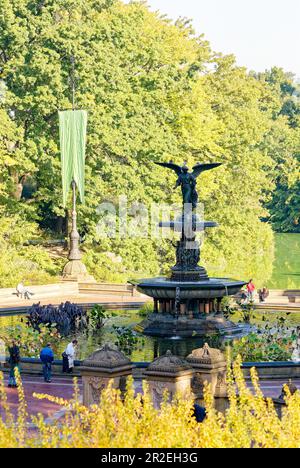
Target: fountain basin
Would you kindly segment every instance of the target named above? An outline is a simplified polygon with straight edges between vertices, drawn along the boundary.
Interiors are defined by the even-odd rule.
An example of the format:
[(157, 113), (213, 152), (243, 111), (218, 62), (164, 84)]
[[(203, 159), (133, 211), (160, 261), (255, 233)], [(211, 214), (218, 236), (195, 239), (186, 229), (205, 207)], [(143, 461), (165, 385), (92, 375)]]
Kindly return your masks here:
[(177, 287), (180, 289), (180, 300), (203, 299), (213, 299), (222, 298), (225, 296), (231, 296), (237, 294), (246, 283), (245, 282), (226, 278), (211, 278), (202, 281), (188, 282), (183, 282), (173, 281), (164, 277), (156, 277), (158, 278), (144, 279), (140, 280), (137, 287), (140, 292), (155, 299), (175, 299)]
[(137, 289), (144, 294), (154, 299), (154, 311), (144, 321), (137, 326), (137, 330), (151, 336), (169, 337), (198, 337), (216, 334), (228, 335), (241, 334), (241, 327), (228, 320), (223, 317), (221, 303), (223, 297), (235, 295), (246, 283), (241, 281), (225, 278), (209, 278), (199, 281), (176, 281), (163, 277), (147, 279), (140, 280), (137, 285)]

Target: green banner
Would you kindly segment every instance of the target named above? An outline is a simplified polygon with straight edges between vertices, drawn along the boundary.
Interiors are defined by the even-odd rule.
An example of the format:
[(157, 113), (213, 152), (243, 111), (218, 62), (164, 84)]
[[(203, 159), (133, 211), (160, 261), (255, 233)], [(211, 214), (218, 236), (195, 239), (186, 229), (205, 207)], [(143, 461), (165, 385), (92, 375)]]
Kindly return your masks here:
[(66, 207), (67, 197), (71, 182), (74, 180), (78, 188), (80, 196), (80, 200), (84, 203), (84, 179), (85, 157), (86, 138), (87, 118), (87, 112), (83, 110), (72, 110), (68, 111), (63, 111), (59, 112), (60, 147), (61, 152), (62, 172), (63, 200), (63, 206)]

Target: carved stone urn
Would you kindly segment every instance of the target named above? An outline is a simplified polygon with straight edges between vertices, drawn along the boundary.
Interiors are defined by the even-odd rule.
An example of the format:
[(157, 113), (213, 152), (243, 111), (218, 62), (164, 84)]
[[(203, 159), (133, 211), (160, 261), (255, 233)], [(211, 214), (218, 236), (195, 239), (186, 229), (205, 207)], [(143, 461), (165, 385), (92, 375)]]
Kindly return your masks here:
[(191, 383), (194, 372), (192, 368), (183, 358), (172, 355), (171, 351), (167, 351), (166, 354), (155, 359), (148, 367), (144, 374), (146, 378), (152, 398), (154, 406), (158, 408), (163, 400), (165, 392), (167, 392), (169, 400), (172, 400), (176, 393), (180, 393), (186, 396), (191, 394)]
[(215, 398), (222, 398), (227, 396), (227, 390), (226, 377), (227, 365), (225, 356), (219, 349), (211, 348), (206, 342), (203, 348), (195, 349), (186, 359), (189, 364), (193, 367), (195, 374), (192, 383), (192, 390), (196, 399), (202, 399), (203, 397), (204, 383), (207, 382), (211, 385), (212, 393)]
[(114, 346), (110, 344), (105, 344), (102, 348), (96, 351), (89, 357), (85, 360), (80, 368), (83, 382), (83, 404), (86, 406), (99, 403), (102, 390), (106, 388), (111, 380), (112, 383), (112, 388), (119, 389), (123, 394), (126, 388), (126, 381), (128, 376), (132, 374), (132, 370), (133, 366), (130, 360)]

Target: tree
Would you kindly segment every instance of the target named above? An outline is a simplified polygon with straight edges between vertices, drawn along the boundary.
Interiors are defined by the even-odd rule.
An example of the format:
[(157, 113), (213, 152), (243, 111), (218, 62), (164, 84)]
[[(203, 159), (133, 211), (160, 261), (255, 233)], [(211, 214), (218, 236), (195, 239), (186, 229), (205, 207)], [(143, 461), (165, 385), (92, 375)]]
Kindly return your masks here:
[(97, 206), (104, 201), (117, 202), (118, 196), (125, 193), (129, 205), (133, 202), (143, 202), (149, 207), (152, 202), (165, 203), (179, 201), (180, 195), (170, 192), (174, 177), (154, 166), (155, 161), (172, 159), (180, 163), (186, 159), (190, 165), (201, 159), (209, 162), (216, 159), (224, 163), (224, 167), (204, 177), (200, 195), (205, 204), (206, 215), (220, 222), (221, 227), (211, 233), (204, 247), (204, 261), (212, 272), (212, 264), (223, 264), (222, 273), (235, 273), (244, 259), (243, 276), (253, 275), (253, 264), (260, 265), (263, 251), (272, 260), (272, 235), (270, 226), (260, 221), (268, 215), (262, 205), (272, 185), (268, 172), (273, 160), (262, 147), (265, 135), (270, 129), (271, 111), (267, 106), (271, 95), (265, 84), (248, 75), (245, 69), (236, 66), (233, 57), (222, 57), (212, 52), (207, 41), (195, 35), (189, 22), (179, 21), (174, 24), (157, 13), (151, 13), (143, 3), (124, 4), (118, 1), (68, 0), (52, 0), (38, 3), (27, 0), (3, 0), (0, 15), (0, 72), (6, 88), (4, 108), (13, 115), (14, 124), (23, 132), (24, 152), (31, 165), (37, 188), (26, 215), (29, 220), (38, 220), (42, 226), (46, 216), (53, 228), (57, 217), (67, 216), (62, 207), (57, 109), (72, 108), (70, 85), (73, 59), (76, 88), (76, 106), (89, 111), (86, 178), (86, 205), (79, 207), (79, 229), (84, 236), (89, 266), (97, 265), (97, 258), (110, 264), (111, 252), (122, 258), (118, 273), (130, 276), (133, 272), (146, 271), (156, 273), (164, 264), (169, 267), (174, 258), (174, 250), (169, 241), (146, 238), (100, 239), (96, 230), (98, 221)]
[(276, 231), (283, 232), (300, 232), (300, 199), (299, 195), (300, 185), (299, 163), (300, 125), (300, 89), (298, 84), (294, 80), (294, 76), (288, 73), (285, 73), (282, 69), (274, 67), (269, 71), (256, 75), (259, 80), (265, 83), (270, 90), (274, 98), (273, 115), (273, 124), (270, 131), (265, 140), (265, 149), (272, 157), (275, 163), (273, 175), (276, 185), (271, 197), (267, 200), (266, 207), (270, 213), (270, 219)]

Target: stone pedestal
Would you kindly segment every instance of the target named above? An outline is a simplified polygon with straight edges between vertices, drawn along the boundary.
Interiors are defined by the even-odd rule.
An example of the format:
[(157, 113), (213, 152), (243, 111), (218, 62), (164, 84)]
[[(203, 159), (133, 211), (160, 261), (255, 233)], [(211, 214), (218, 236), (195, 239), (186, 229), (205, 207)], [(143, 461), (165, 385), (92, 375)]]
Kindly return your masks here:
[(192, 382), (192, 390), (196, 399), (202, 399), (203, 397), (204, 383), (207, 382), (211, 385), (212, 393), (215, 398), (223, 398), (227, 396), (227, 388), (226, 379), (227, 363), (224, 354), (219, 350), (214, 348), (210, 348), (207, 343), (203, 347), (195, 350), (188, 356), (186, 360), (193, 368), (195, 372)]
[(109, 344), (106, 344), (100, 349), (94, 352), (90, 357), (83, 361), (83, 363), (80, 369), (83, 382), (83, 404), (86, 406), (99, 403), (102, 390), (106, 388), (111, 380), (112, 382), (112, 388), (119, 389), (123, 393), (126, 389), (126, 381), (128, 376), (132, 374), (132, 369), (133, 367), (130, 360), (125, 356), (115, 347)]
[(76, 199), (76, 184), (74, 180), (72, 182), (72, 228), (70, 234), (70, 248), (68, 258), (68, 262), (65, 266), (63, 270), (63, 280), (67, 281), (88, 282), (95, 282), (95, 279), (90, 275), (89, 275), (85, 266), (81, 260), (82, 257), (79, 246), (80, 244), (80, 236), (77, 230), (77, 222)]
[(177, 356), (172, 355), (171, 351), (167, 351), (166, 354), (154, 360), (147, 369), (144, 374), (148, 383), (154, 406), (158, 408), (163, 400), (164, 394), (167, 390), (169, 396), (169, 400), (172, 400), (176, 393), (180, 393), (185, 396), (191, 395), (191, 382), (194, 372), (191, 366), (183, 359)]
[(90, 275), (87, 270), (85, 265), (84, 265), (80, 259), (76, 260), (76, 259), (72, 260), (69, 260), (65, 266), (63, 270), (63, 278), (62, 276), (63, 281), (87, 282), (96, 282), (96, 281), (93, 276)]

